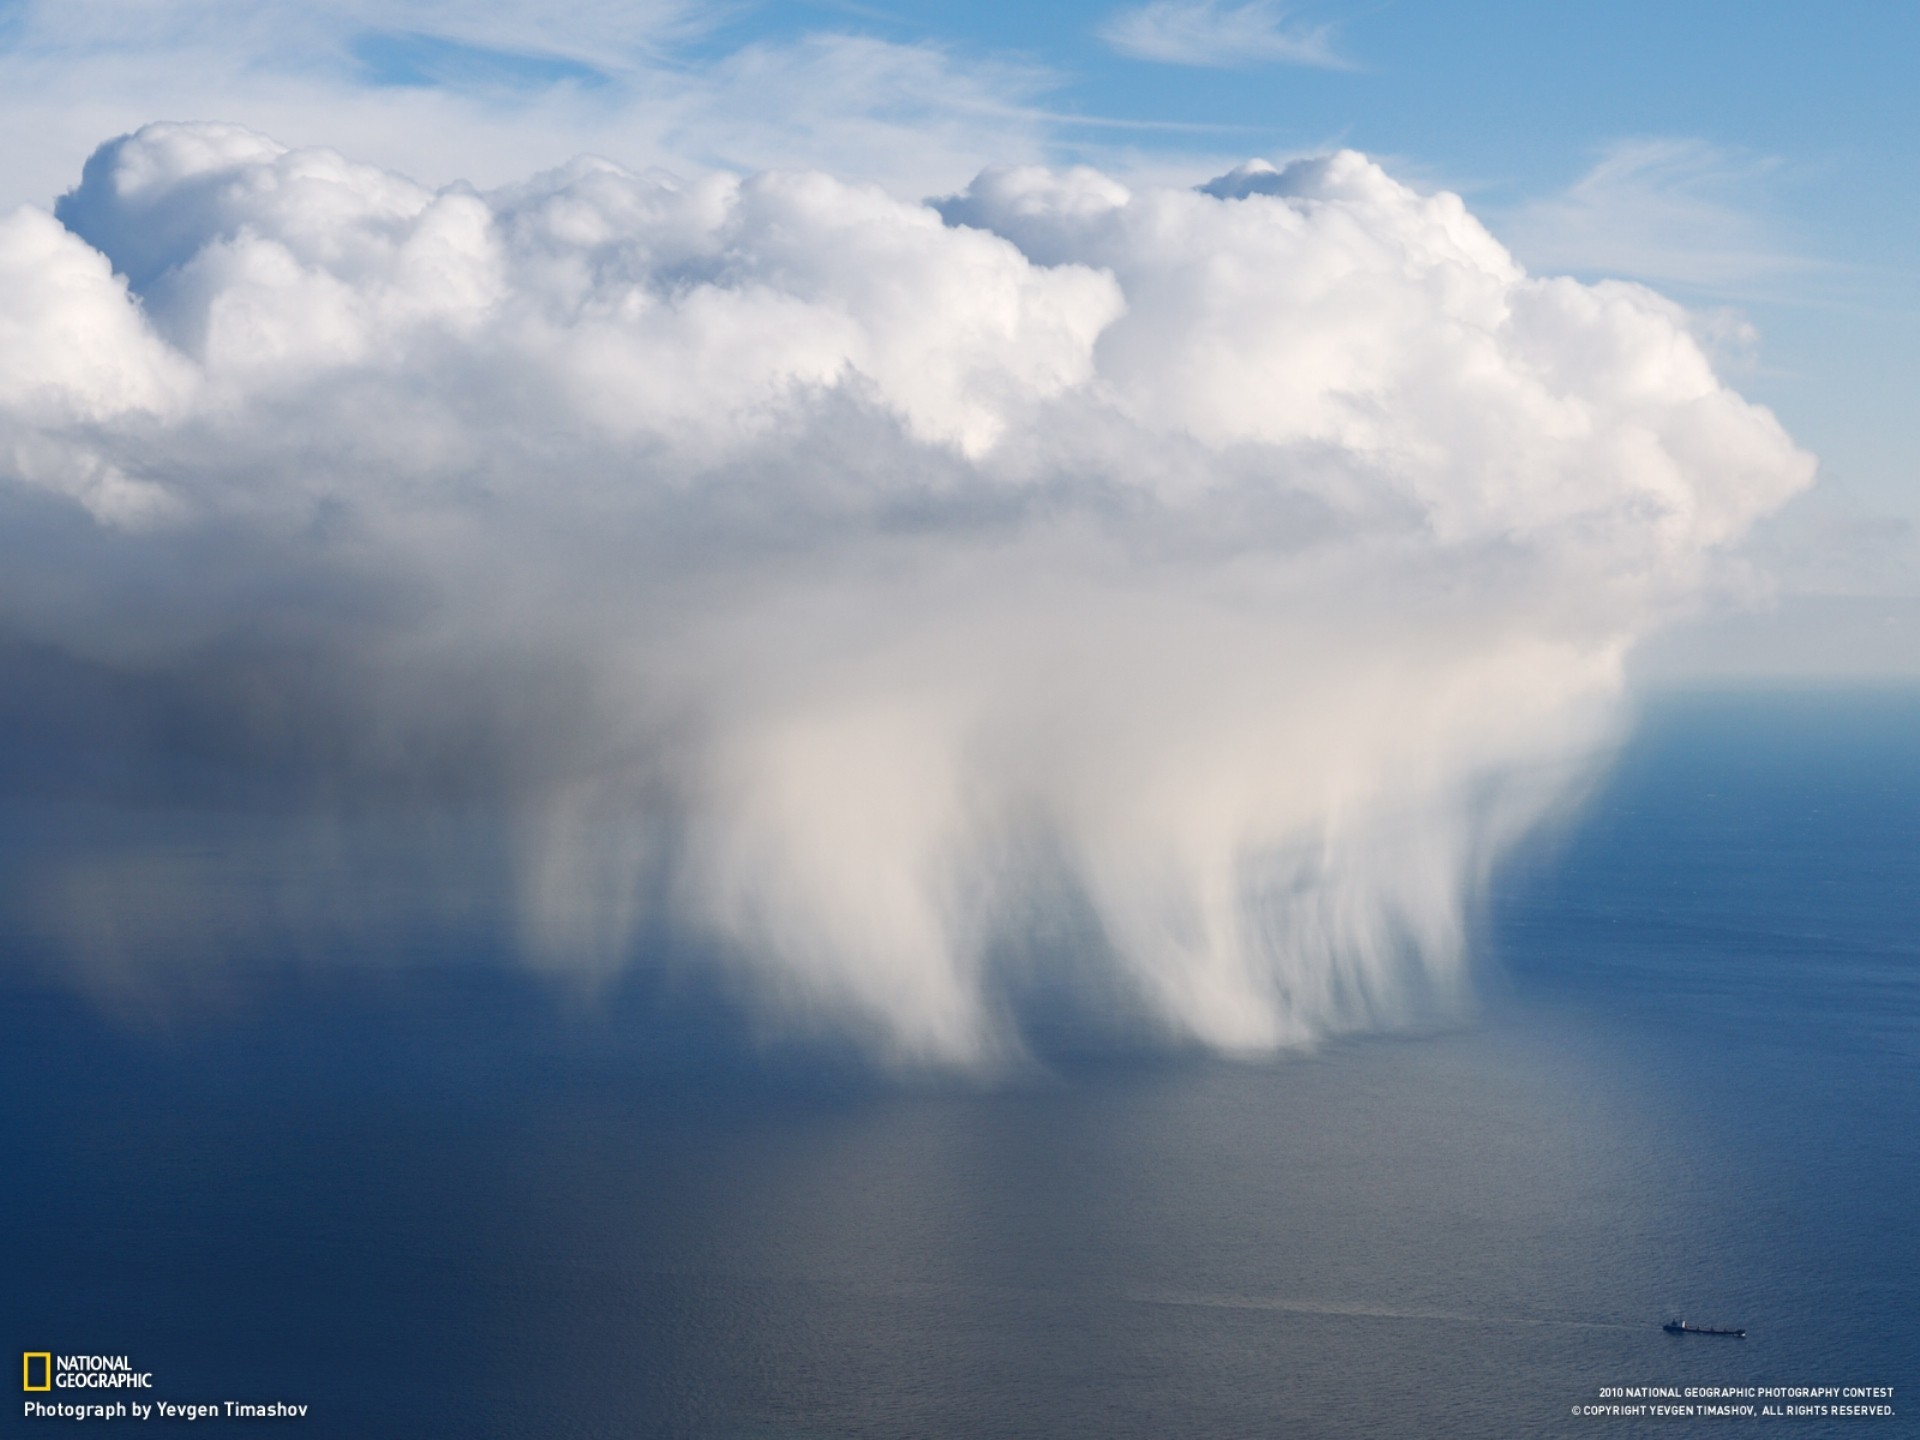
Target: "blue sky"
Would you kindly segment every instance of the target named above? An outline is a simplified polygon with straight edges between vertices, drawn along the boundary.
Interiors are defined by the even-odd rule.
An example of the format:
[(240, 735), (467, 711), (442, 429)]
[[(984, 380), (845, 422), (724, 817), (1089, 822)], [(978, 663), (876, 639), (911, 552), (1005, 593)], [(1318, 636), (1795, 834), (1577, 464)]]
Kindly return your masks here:
[(591, 150), (638, 169), (820, 167), (922, 195), (957, 188), (978, 167), (997, 162), (1090, 163), (1123, 175), (1200, 180), (1240, 160), (1354, 146), (1418, 186), (1456, 190), (1532, 269), (1642, 279), (1690, 306), (1733, 383), (1771, 406), (1823, 463), (1823, 483), (1753, 542), (1787, 599), (1770, 621), (1733, 620), (1671, 662), (1686, 667), (1877, 674), (1920, 671), (1920, 370), (1914, 57), (1920, 53), (1920, 8), (1886, 4), (1729, 3), (1568, 5), (1390, 0), (1293, 6), (1221, 3), (990, 5), (939, 3), (608, 4), (601, 0), (333, 0), (301, 6), (252, 0), (0, 0), (0, 114), (17, 142), (0, 166), (0, 202), (49, 204), (98, 142), (153, 118), (237, 120), (294, 144), (326, 144), (434, 182), (503, 183)]

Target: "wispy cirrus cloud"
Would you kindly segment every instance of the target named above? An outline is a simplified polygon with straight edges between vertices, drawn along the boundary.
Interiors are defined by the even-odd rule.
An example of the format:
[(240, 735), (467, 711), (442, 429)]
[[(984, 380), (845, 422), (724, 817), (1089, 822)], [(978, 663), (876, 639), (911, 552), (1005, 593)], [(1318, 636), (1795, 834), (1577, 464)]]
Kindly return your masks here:
[(1609, 146), (1588, 172), (1559, 194), (1528, 202), (1512, 213), (1501, 228), (1518, 255), (1534, 269), (1621, 276), (1652, 282), (1724, 290), (1751, 286), (1809, 269), (1811, 262), (1791, 252), (1767, 218), (1761, 185), (1778, 167), (1772, 158), (1727, 149), (1697, 138), (1654, 137), (1623, 139)]
[(1335, 51), (1331, 25), (1291, 22), (1287, 10), (1269, 0), (1251, 0), (1243, 5), (1221, 4), (1214, 0), (1152, 0), (1148, 4), (1116, 12), (1100, 27), (1099, 36), (1121, 54), (1161, 63), (1202, 67), (1229, 68), (1262, 63), (1279, 63), (1328, 68), (1350, 68), (1350, 63)]
[(141, 49), (198, 45), (245, 48), (257, 56), (322, 53), (361, 33), (416, 34), (503, 53), (559, 57), (617, 68), (710, 29), (715, 10), (682, 0), (400, 0), (313, 0), (298, 7), (264, 4), (259, 0), (169, 0), (164, 5), (125, 0), (26, 0), (18, 8), (20, 40), (44, 58), (93, 49)]
[(911, 195), (954, 189), (991, 160), (1039, 161), (1052, 135), (1099, 121), (1044, 109), (1060, 78), (1042, 66), (923, 40), (894, 41), (833, 30), (746, 41), (717, 35), (714, 7), (669, 0), (620, 5), (593, 0), (394, 0), (322, 0), (296, 7), (265, 0), (28, 0), (10, 9), (1, 1), (0, 126), (18, 141), (0, 156), (0, 208), (56, 195), (102, 136), (129, 131), (159, 116), (224, 119), (305, 144), (335, 145), (432, 184), (460, 177), (482, 185), (501, 183), (587, 151), (638, 169), (657, 165), (679, 172), (825, 167)]

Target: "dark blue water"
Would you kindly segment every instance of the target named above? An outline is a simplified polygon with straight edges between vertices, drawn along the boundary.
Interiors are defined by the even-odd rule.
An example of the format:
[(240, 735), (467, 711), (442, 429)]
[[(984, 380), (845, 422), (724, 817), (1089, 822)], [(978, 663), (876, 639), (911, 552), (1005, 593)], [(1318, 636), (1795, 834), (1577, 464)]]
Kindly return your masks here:
[[(1658, 703), (1579, 823), (1512, 869), (1489, 906), (1483, 1014), (1444, 1032), (1351, 1042), (1265, 1066), (1108, 1055), (986, 1090), (879, 1081), (841, 1057), (756, 1051), (721, 999), (670, 979), (635, 979), (593, 999), (554, 990), (501, 960), (499, 903), (483, 893), (421, 915), (364, 855), (355, 880), (384, 936), (289, 894), (279, 928), (208, 931), (207, 875), (257, 906), (278, 861), (247, 838), (256, 820), (100, 815), (38, 799), (13, 803), (0, 842), (16, 875), (50, 852), (97, 857), (102, 897), (192, 871), (194, 916), (99, 903), (93, 965), (65, 973), (26, 884), (12, 887), (0, 997), (0, 1326), (11, 1349), (129, 1355), (165, 1399), (302, 1401), (305, 1421), (215, 1423), (216, 1433), (321, 1436), (1621, 1436), (1788, 1424), (1797, 1435), (1920, 1434), (1920, 696), (1699, 697)], [(1895, 1386), (1895, 1419), (1644, 1419), (1574, 1416), (1607, 1386)], [(1663, 1335), (1674, 1314), (1750, 1327), (1747, 1341)]]

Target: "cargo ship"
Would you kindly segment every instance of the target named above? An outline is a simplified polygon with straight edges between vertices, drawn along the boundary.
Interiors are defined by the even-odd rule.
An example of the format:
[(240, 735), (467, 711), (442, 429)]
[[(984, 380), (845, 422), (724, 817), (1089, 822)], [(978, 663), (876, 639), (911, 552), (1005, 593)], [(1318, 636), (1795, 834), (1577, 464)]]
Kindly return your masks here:
[(1747, 1333), (1745, 1328), (1732, 1327), (1724, 1328), (1691, 1324), (1683, 1319), (1675, 1319), (1662, 1326), (1666, 1332), (1676, 1334), (1694, 1334), (1745, 1338)]

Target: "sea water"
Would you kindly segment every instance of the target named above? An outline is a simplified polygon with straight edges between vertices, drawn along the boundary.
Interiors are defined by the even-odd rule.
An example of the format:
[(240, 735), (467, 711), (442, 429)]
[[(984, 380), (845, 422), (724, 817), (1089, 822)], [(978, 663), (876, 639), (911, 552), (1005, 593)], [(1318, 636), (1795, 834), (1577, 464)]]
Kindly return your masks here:
[[(277, 930), (208, 940), (209, 872), (243, 913), (299, 906), (240, 818), (89, 814), (44, 798), (11, 801), (0, 843), (18, 875), (48, 853), (100, 857), (95, 956), (83, 966), (50, 950), (30, 886), (12, 889), (0, 981), (0, 1319), (17, 1350), (128, 1357), (167, 1401), (306, 1404), (304, 1419), (212, 1419), (218, 1433), (335, 1436), (1632, 1436), (1785, 1425), (1801, 1436), (1920, 1432), (1920, 696), (1679, 696), (1656, 702), (1579, 818), (1508, 867), (1479, 926), (1479, 1009), (1422, 1033), (1347, 1040), (1261, 1064), (1159, 1055), (1079, 1055), (994, 1086), (881, 1078), (834, 1054), (769, 1054), (710, 995), (636, 980), (588, 994), (532, 976), (506, 959), (505, 908), (477, 894), (455, 919), (409, 912), (403, 870), (358, 862), (387, 958), (364, 962), (365, 932), (303, 911)], [(191, 925), (151, 902), (134, 934), (108, 901), (128, 885), (168, 894), (170, 855), (196, 875)], [(1891, 1405), (1893, 1417), (1760, 1417), (1762, 1406)], [(1744, 1341), (1663, 1333), (1680, 1317), (1748, 1328)], [(1891, 1398), (1790, 1397), (1786, 1391), (1891, 1388)], [(1709, 1403), (1755, 1415), (1654, 1414)]]

